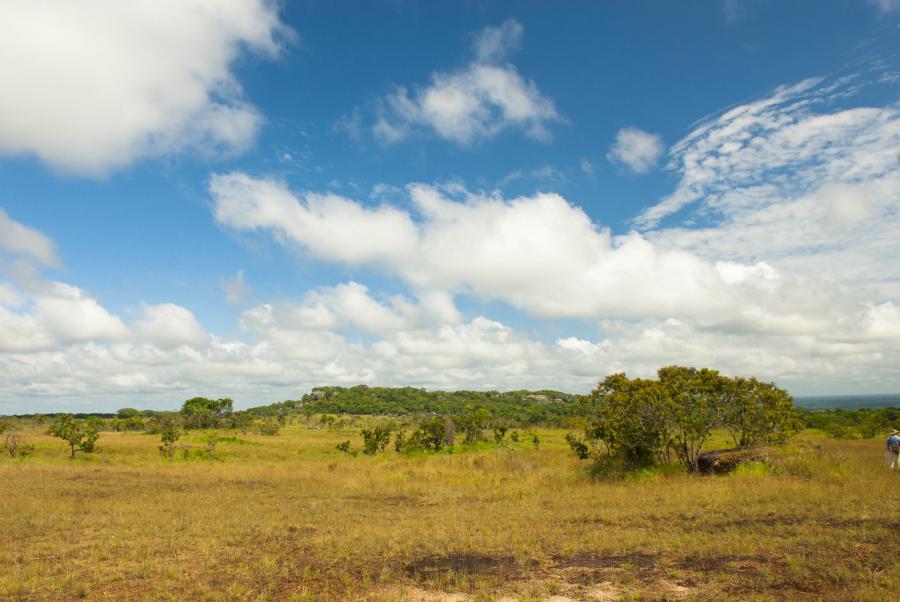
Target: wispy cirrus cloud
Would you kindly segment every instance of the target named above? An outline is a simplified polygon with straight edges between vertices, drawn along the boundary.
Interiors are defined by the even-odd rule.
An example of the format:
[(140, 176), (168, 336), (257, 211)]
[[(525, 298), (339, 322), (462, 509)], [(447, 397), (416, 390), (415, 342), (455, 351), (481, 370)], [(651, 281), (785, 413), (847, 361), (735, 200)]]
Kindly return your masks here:
[[(673, 193), (640, 214), (635, 223), (647, 229), (668, 218), (675, 222), (671, 227), (647, 231), (648, 238), (667, 248), (678, 248), (711, 258), (750, 262), (762, 259), (783, 270), (810, 275), (853, 288), (865, 287), (873, 295), (891, 299), (900, 296), (900, 243), (895, 233), (900, 231), (900, 108), (895, 104), (868, 106), (852, 103), (861, 83), (854, 76), (833, 80), (817, 78), (777, 89), (771, 96), (736, 107), (703, 124), (673, 147), (670, 167), (682, 177)], [(678, 225), (679, 217), (701, 223)], [(888, 81), (876, 85), (895, 85)]]
[(0, 207), (0, 249), (10, 254), (17, 255), (23, 255), (46, 266), (57, 267), (60, 263), (54, 243), (51, 239), (38, 230), (28, 227), (13, 219)]
[(898, 110), (897, 106), (871, 107), (861, 106), (828, 111), (829, 105), (854, 93), (853, 77), (835, 81), (813, 78), (793, 85), (780, 87), (771, 96), (735, 107), (703, 124), (672, 147), (669, 168), (682, 177), (674, 192), (641, 213), (634, 223), (643, 228), (653, 227), (668, 216), (696, 203), (708, 211), (723, 213), (760, 204), (767, 190), (777, 189), (781, 198), (806, 194), (824, 184), (853, 183), (872, 180), (896, 171), (898, 163)]

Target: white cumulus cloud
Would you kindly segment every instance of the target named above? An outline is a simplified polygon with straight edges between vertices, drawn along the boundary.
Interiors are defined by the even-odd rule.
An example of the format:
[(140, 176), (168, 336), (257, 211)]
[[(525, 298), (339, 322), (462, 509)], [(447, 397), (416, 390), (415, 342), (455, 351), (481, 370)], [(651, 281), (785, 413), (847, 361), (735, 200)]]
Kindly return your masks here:
[(607, 158), (614, 163), (622, 164), (635, 173), (646, 173), (655, 166), (664, 151), (664, 147), (661, 136), (647, 132), (637, 128), (623, 128), (618, 131), (614, 143), (607, 154)]
[[(349, 199), (306, 194), (295, 195), (281, 183), (240, 174), (214, 177), (211, 185), (215, 215), (225, 225), (242, 230), (266, 230), (282, 243), (302, 246), (316, 257), (355, 266), (372, 266), (402, 278), (416, 293), (470, 294), (481, 298), (501, 300), (541, 318), (569, 317), (702, 315), (710, 319), (758, 319), (758, 313), (786, 313), (782, 306), (781, 281), (771, 266), (731, 264), (718, 265), (689, 252), (661, 248), (637, 232), (618, 236), (595, 224), (584, 212), (556, 194), (539, 194), (507, 200), (495, 194), (487, 196), (454, 188), (450, 191), (417, 183), (408, 188), (415, 214), (388, 205), (370, 209)], [(801, 307), (808, 308), (809, 303), (798, 299)]]
[(535, 83), (522, 77), (514, 65), (502, 62), (510, 51), (521, 43), (522, 25), (512, 19), (497, 27), (488, 27), (475, 37), (473, 61), (458, 71), (433, 73), (429, 84), (411, 88), (400, 86), (379, 102), (378, 117), (371, 131), (385, 142), (396, 142), (419, 130), (431, 130), (442, 138), (463, 145), (495, 136), (506, 129), (520, 129), (533, 139), (546, 140), (550, 135), (548, 124), (560, 119), (552, 100), (541, 93)]
[(10, 0), (0, 4), (0, 134), (0, 154), (30, 154), (55, 168), (80, 174), (101, 175), (147, 156), (155, 156), (192, 147), (209, 153), (211, 149), (239, 152), (251, 142), (262, 119), (248, 102), (230, 70), (235, 59), (246, 50), (273, 56), (279, 53), (279, 40), (291, 34), (279, 21), (277, 3), (267, 0), (82, 0), (65, 3), (51, 0)]

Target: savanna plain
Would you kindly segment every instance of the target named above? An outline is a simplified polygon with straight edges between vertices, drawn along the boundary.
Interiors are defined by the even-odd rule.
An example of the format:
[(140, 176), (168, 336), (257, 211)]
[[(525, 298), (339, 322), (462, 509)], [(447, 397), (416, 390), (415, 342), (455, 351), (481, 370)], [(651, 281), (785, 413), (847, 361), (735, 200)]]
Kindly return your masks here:
[[(774, 450), (771, 462), (744, 464), (728, 475), (700, 476), (670, 468), (639, 471), (618, 479), (595, 479), (567, 448), (564, 429), (535, 429), (519, 441), (498, 445), (484, 443), (428, 454), (348, 455), (335, 448), (346, 439), (356, 444), (362, 417), (353, 425), (325, 428), (295, 419), (275, 437), (221, 430), (214, 451), (203, 450), (209, 433), (187, 432), (172, 460), (159, 453), (159, 437), (135, 432), (103, 432), (93, 453), (70, 458), (66, 444), (36, 425), (21, 432), (35, 448), (29, 458), (0, 460), (0, 600), (657, 600), (886, 600), (900, 592), (900, 474), (887, 472), (880, 439), (841, 440), (807, 429)], [(728, 447), (724, 433), (716, 433), (711, 446)]]

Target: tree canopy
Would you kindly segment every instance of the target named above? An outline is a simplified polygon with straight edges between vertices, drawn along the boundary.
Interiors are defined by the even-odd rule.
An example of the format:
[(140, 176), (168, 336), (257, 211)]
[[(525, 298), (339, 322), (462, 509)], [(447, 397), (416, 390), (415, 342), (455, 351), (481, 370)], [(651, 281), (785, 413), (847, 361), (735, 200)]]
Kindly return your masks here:
[(763, 383), (755, 379), (731, 378), (721, 375), (715, 370), (676, 366), (658, 369), (657, 379), (630, 379), (623, 373), (613, 374), (602, 380), (585, 402), (587, 425), (584, 430), (584, 441), (570, 436), (569, 442), (578, 457), (589, 457), (591, 448), (636, 465), (670, 462), (673, 457), (690, 471), (697, 471), (699, 457), (713, 429), (719, 427), (727, 429), (737, 447), (781, 441), (800, 426), (790, 394), (770, 383)]

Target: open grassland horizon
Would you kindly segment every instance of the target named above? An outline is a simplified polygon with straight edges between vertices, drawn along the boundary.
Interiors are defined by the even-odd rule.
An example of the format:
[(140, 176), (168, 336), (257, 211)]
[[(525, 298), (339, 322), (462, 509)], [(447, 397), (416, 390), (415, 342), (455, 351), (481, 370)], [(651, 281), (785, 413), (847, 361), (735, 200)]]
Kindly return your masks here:
[[(169, 462), (158, 453), (159, 435), (103, 432), (95, 452), (69, 459), (67, 445), (38, 426), (21, 432), (36, 449), (27, 460), (0, 460), (0, 600), (188, 600), (405, 600), (826, 599), (884, 600), (900, 591), (900, 556), (896, 553), (900, 519), (897, 503), (900, 475), (887, 472), (880, 440), (835, 440), (807, 430), (776, 451), (772, 465), (747, 465), (729, 476), (699, 477), (671, 469), (649, 470), (620, 481), (593, 481), (567, 448), (564, 429), (536, 429), (541, 445), (536, 450), (528, 437), (503, 447), (482, 444), (449, 452), (348, 457), (334, 448), (347, 439), (359, 447), (358, 429), (312, 429), (295, 422), (273, 437), (221, 430), (211, 459), (203, 451), (210, 432), (190, 431), (178, 442), (192, 447)], [(724, 434), (718, 433), (713, 446), (726, 447)]]

